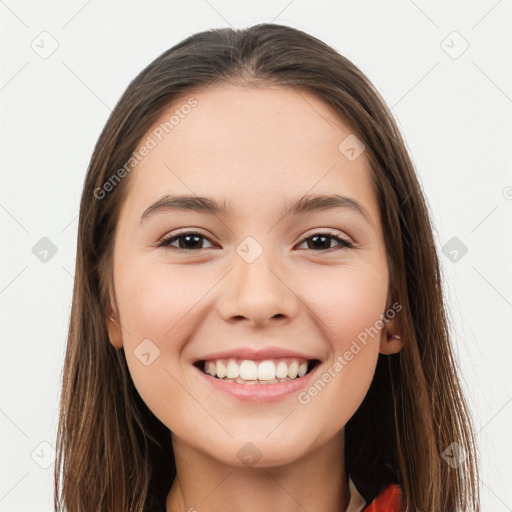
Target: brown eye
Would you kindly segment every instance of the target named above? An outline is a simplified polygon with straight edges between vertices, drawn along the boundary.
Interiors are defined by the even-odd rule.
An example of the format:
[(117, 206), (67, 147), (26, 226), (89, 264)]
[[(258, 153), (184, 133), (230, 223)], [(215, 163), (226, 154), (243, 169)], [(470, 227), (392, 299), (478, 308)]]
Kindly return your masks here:
[[(185, 251), (189, 252), (207, 248), (203, 246), (205, 240), (211, 243), (209, 239), (201, 233), (190, 231), (172, 235), (160, 241), (157, 246), (164, 247), (177, 251)], [(307, 243), (306, 249), (316, 251), (326, 251), (331, 249), (350, 248), (354, 246), (354, 243), (347, 239), (328, 233), (317, 233), (304, 239), (301, 244)], [(337, 243), (337, 247), (330, 247), (333, 241)], [(176, 242), (178, 242), (178, 246), (172, 245)]]
[[(204, 239), (210, 241), (207, 237), (200, 233), (196, 232), (186, 232), (182, 233), (168, 237), (159, 242), (158, 247), (167, 247), (174, 250), (181, 251), (192, 251), (202, 249), (206, 247), (202, 247)], [(178, 247), (170, 245), (176, 241), (178, 241)]]
[(312, 250), (319, 251), (317, 250), (323, 251), (327, 250), (332, 249), (331, 244), (332, 239), (339, 244), (338, 249), (339, 247), (348, 248), (353, 247), (354, 244), (350, 241), (346, 239), (338, 237), (329, 233), (318, 233), (304, 239), (300, 244), (310, 241), (307, 248)]

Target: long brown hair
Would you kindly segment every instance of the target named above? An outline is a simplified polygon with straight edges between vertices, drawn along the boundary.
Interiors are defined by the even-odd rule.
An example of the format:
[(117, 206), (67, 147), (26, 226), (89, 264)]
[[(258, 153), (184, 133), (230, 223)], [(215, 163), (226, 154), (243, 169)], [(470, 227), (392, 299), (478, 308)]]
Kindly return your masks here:
[[(428, 207), (397, 125), (381, 96), (356, 66), (325, 43), (297, 29), (277, 24), (260, 24), (242, 30), (216, 29), (193, 34), (155, 59), (130, 84), (112, 112), (96, 144), (85, 179), (80, 208), (74, 288), (62, 387), (55, 470), (55, 509), (73, 512), (165, 511), (165, 500), (176, 473), (170, 430), (156, 418), (141, 399), (131, 379), (123, 349), (117, 350), (109, 341), (106, 325), (107, 307), (111, 298), (113, 245), (118, 215), (131, 176), (127, 175), (100, 197), (98, 191), (131, 157), (138, 144), (161, 113), (178, 95), (188, 95), (216, 83), (256, 86), (276, 85), (311, 91), (330, 104), (364, 144), (371, 167), (372, 183), (380, 209), (390, 273), (390, 296), (404, 307), (397, 318), (405, 347), (394, 355), (379, 354), (375, 375), (367, 395), (346, 426), (345, 467), (363, 496), (369, 502), (390, 483), (399, 483), (403, 490), (403, 510), (428, 512), (480, 510), (475, 442), (469, 412), (461, 389), (452, 350), (440, 272)], [(448, 464), (442, 455), (453, 442), (461, 446), (468, 457), (460, 464)]]

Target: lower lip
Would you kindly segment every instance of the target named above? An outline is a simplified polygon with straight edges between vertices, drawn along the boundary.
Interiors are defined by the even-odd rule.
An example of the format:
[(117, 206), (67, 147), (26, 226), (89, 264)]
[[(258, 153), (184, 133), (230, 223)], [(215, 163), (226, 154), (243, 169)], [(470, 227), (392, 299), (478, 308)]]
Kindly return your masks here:
[(274, 402), (297, 393), (302, 389), (307, 386), (320, 365), (318, 363), (311, 371), (302, 377), (280, 383), (268, 384), (243, 384), (216, 378), (205, 373), (198, 368), (194, 366), (195, 370), (199, 372), (207, 384), (217, 391), (223, 392), (243, 401), (252, 402)]

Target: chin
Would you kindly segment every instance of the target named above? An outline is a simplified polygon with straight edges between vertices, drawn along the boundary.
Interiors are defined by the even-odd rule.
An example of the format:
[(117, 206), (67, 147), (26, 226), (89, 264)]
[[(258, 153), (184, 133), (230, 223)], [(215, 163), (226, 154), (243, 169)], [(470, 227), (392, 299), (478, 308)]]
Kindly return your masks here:
[[(298, 432), (293, 436), (288, 432), (284, 435), (280, 435), (276, 432), (269, 434), (273, 429), (262, 429), (253, 433), (249, 431), (245, 431), (233, 439), (229, 440), (223, 448), (222, 453), (210, 454), (216, 459), (228, 465), (239, 467), (267, 468), (283, 466), (291, 463), (300, 458), (303, 454), (305, 449), (311, 442), (311, 437), (305, 434), (301, 436)], [(278, 424), (277, 422), (273, 428)]]

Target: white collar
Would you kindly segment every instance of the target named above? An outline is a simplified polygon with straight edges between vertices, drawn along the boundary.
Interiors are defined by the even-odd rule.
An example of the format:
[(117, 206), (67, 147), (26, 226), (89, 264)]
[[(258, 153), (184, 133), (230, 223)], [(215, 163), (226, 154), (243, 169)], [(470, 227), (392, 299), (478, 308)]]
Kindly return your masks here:
[(349, 475), (349, 484), (350, 500), (347, 508), (345, 512), (361, 512), (366, 505), (366, 501), (358, 491)]

